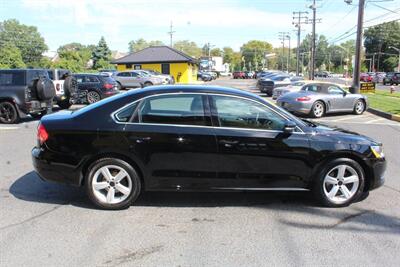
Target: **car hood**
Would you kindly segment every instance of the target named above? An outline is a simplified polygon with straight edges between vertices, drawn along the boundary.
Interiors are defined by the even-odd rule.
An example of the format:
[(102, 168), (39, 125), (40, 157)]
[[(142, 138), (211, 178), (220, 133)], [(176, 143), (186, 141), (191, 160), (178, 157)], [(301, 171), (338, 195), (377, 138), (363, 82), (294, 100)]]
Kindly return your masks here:
[(353, 131), (335, 126), (329, 126), (324, 124), (312, 122), (315, 123), (315, 127), (311, 127), (312, 135), (316, 137), (321, 136), (326, 138), (331, 141), (339, 143), (344, 142), (353, 144), (374, 145), (380, 145), (380, 143), (367, 136), (358, 133)]

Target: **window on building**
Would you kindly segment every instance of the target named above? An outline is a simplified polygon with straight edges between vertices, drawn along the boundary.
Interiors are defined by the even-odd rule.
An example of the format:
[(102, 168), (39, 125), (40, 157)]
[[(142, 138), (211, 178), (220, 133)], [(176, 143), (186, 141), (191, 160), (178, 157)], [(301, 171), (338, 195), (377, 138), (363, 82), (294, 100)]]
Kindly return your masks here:
[(125, 64), (125, 65), (127, 69), (131, 69), (132, 68), (132, 64)]
[(161, 70), (162, 74), (170, 74), (170, 64), (164, 63), (161, 65)]

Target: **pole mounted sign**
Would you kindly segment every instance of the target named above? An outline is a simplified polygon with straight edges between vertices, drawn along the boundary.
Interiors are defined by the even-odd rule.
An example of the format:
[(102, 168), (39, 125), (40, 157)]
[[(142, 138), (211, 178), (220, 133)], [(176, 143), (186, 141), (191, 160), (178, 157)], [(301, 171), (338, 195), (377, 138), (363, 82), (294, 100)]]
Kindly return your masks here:
[(375, 93), (375, 83), (373, 82), (364, 82), (360, 83), (360, 93)]

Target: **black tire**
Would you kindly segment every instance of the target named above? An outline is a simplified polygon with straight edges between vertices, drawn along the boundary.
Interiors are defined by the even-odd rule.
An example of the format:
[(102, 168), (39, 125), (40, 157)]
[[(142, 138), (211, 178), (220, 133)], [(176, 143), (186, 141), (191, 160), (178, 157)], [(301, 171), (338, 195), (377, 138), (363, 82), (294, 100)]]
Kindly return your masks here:
[(69, 99), (63, 99), (65, 100), (61, 100), (57, 102), (57, 105), (62, 109), (66, 109), (71, 108), (69, 107), (73, 104), (70, 103)]
[(90, 104), (92, 104), (101, 100), (101, 96), (97, 91), (93, 90), (90, 91), (89, 90), (86, 96), (87, 100), (87, 102)]
[(366, 108), (364, 100), (360, 99), (358, 99), (355, 103), (353, 110), (353, 113), (356, 115), (362, 115), (364, 112)]
[(152, 86), (154, 84), (150, 82), (145, 82), (143, 86), (144, 87)]
[[(104, 158), (98, 160), (91, 165), (88, 170), (86, 178), (85, 183), (86, 192), (88, 197), (95, 206), (102, 209), (112, 210), (116, 210), (128, 208), (138, 197), (140, 194), (142, 185), (141, 184), (141, 180), (137, 172), (131, 165), (124, 161), (120, 159), (114, 158)], [(97, 197), (94, 189), (93, 188), (93, 182), (94, 178), (98, 179), (95, 174), (103, 167), (112, 165), (119, 167), (126, 171), (130, 178), (132, 187), (131, 191), (127, 197), (122, 201), (118, 203), (106, 203), (102, 201)], [(113, 189), (117, 186), (115, 182), (113, 186), (110, 182), (108, 188), (103, 190), (108, 192), (112, 186)]]
[(123, 90), (124, 89), (121, 84), (121, 83), (117, 81), (117, 89), (119, 90)]
[[(344, 207), (349, 205), (353, 202), (360, 199), (364, 192), (363, 191), (365, 183), (365, 176), (363, 168), (355, 161), (351, 159), (347, 158), (339, 158), (337, 159), (331, 160), (325, 163), (317, 174), (317, 177), (314, 178), (313, 188), (312, 188), (314, 196), (316, 197), (316, 200), (324, 206), (329, 207)], [(342, 202), (336, 202), (330, 199), (327, 195), (327, 187), (324, 181), (327, 175), (332, 173), (331, 170), (338, 166), (348, 166), (356, 172), (358, 176), (358, 185), (354, 184), (351, 187), (355, 186), (354, 191), (349, 199), (345, 199), (339, 200)], [(347, 185), (338, 181), (338, 184), (332, 185), (331, 190), (332, 190), (334, 186), (338, 188), (346, 187), (348, 192), (353, 191), (352, 187), (350, 191)], [(345, 197), (341, 190), (343, 189), (338, 189), (336, 192), (335, 196), (338, 195), (343, 194), (343, 196), (339, 196), (336, 198)]]
[(41, 77), (35, 81), (35, 87), (37, 95), (39, 99), (40, 100), (44, 101), (53, 99), (56, 94), (55, 88), (53, 83), (50, 79), (42, 77)]
[(68, 99), (72, 96), (76, 95), (76, 94), (78, 90), (78, 84), (76, 78), (72, 76), (67, 76), (64, 81), (63, 90), (64, 88), (64, 94)]
[(19, 115), (17, 110), (14, 104), (10, 102), (6, 101), (2, 101), (4, 102), (0, 102), (0, 123), (9, 124), (13, 124), (18, 123), (19, 119)]
[(321, 101), (317, 100), (313, 105), (310, 112), (310, 115), (315, 118), (320, 118), (324, 115), (326, 110), (325, 109), (325, 104)]

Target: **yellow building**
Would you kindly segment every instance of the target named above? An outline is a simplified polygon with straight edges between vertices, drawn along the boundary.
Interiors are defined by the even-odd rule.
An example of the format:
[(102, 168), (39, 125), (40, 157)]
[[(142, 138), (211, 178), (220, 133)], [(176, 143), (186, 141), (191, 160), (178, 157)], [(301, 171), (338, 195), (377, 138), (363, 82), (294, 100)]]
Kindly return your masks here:
[(152, 46), (136, 52), (115, 60), (110, 63), (117, 64), (117, 70), (119, 71), (140, 69), (147, 70), (145, 69), (152, 70), (165, 74), (172, 75), (177, 83), (191, 83), (197, 81), (197, 61), (193, 58), (182, 52), (167, 46)]

